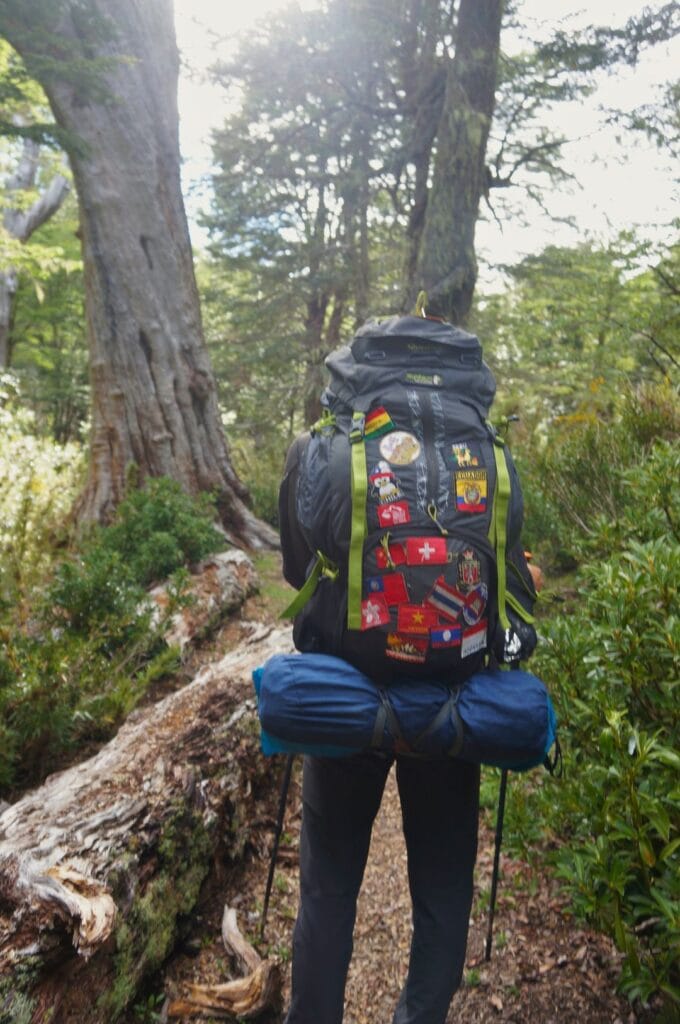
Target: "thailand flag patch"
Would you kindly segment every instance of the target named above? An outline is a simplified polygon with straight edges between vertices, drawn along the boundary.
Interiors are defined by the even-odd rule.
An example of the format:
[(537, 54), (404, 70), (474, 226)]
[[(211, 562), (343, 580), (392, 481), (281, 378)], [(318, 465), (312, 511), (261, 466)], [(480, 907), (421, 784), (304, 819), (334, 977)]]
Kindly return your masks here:
[(466, 603), (466, 597), (458, 591), (456, 587), (446, 582), (443, 575), (436, 580), (432, 590), (426, 598), (426, 603), (435, 609), (443, 616), (453, 621), (457, 620)]

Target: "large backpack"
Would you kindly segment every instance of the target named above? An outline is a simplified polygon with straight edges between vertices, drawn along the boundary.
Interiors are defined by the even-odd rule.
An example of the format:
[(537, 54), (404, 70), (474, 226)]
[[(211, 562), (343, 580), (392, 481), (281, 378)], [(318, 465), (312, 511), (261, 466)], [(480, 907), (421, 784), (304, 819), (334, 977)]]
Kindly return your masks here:
[(535, 643), (531, 612), (536, 595), (520, 542), (523, 506), (518, 478), (508, 449), (487, 419), (496, 388), (476, 337), (446, 323), (424, 317), (406, 316), (364, 324), (351, 343), (326, 358), (331, 382), (322, 396), (323, 416), (314, 426), (300, 464), (296, 501), (297, 520), (310, 550), (316, 553), (305, 584), (288, 612), (295, 616), (294, 639), (299, 650), (321, 652), (345, 658), (380, 684), (398, 676), (435, 676), (460, 684), (490, 659), (516, 661), (530, 653)]

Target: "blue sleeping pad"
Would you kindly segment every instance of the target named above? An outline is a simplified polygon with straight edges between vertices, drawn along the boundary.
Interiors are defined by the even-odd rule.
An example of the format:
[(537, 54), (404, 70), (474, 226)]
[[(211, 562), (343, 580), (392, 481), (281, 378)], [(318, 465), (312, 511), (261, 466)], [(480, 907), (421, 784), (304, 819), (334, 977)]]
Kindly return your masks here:
[(535, 676), (522, 670), (481, 670), (459, 686), (449, 686), (444, 681), (402, 678), (384, 687), (376, 686), (366, 675), (340, 658), (319, 654), (275, 655), (253, 673), (262, 733), (262, 749), (266, 755), (281, 752), (315, 754), (321, 756), (348, 756), (367, 749), (434, 758), (455, 756), (470, 762), (523, 771), (544, 763), (556, 741), (556, 720), (553, 706), (543, 682)]

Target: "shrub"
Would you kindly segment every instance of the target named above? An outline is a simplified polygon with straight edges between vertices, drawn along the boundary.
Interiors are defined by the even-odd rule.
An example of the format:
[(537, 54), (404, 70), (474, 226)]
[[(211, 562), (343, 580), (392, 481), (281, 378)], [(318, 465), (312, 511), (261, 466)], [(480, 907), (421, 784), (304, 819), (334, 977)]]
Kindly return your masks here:
[[(144, 490), (134, 491), (120, 506), (113, 525), (95, 530), (73, 556), (58, 563), (42, 597), (33, 598), (33, 618), (25, 629), (18, 629), (17, 615), (3, 636), (3, 653), (0, 657), (0, 787), (22, 786), (39, 780), (82, 742), (104, 739), (136, 704), (152, 680), (176, 667), (176, 655), (162, 642), (167, 621), (184, 601), (182, 566), (225, 546), (224, 536), (212, 525), (212, 506), (209, 500), (192, 501), (172, 480), (160, 479), (150, 481)], [(172, 574), (170, 601), (160, 617), (146, 597), (145, 585)]]
[(168, 478), (155, 478), (147, 481), (143, 489), (135, 490), (119, 505), (114, 523), (99, 532), (95, 539), (95, 548), (120, 557), (135, 581), (144, 586), (165, 578), (182, 565), (195, 563), (209, 554), (226, 548), (226, 540), (213, 524), (215, 513), (214, 503), (205, 493), (193, 499), (183, 491), (179, 484)]
[(509, 832), (520, 847), (536, 840), (533, 823), (541, 817), (549, 822), (558, 848), (553, 857), (574, 909), (614, 937), (625, 958), (621, 986), (631, 999), (662, 993), (675, 1010), (680, 1006), (680, 717), (677, 706), (680, 675), (680, 493), (680, 444), (668, 403), (661, 403), (662, 413), (650, 406), (648, 397), (627, 402), (622, 420), (607, 430), (601, 425), (582, 428), (548, 458), (562, 479), (561, 500), (573, 503), (582, 522), (580, 533), (575, 515), (568, 526), (576, 550), (591, 557), (581, 569), (570, 604), (544, 625), (544, 636), (532, 667), (548, 681), (556, 703), (566, 758), (566, 775), (559, 785), (538, 786), (535, 779), (511, 787)]
[[(665, 516), (662, 505), (668, 502), (677, 480), (678, 457), (676, 441), (680, 434), (680, 398), (668, 385), (631, 390), (623, 395), (618, 415), (607, 420), (595, 417), (568, 417), (561, 420), (542, 449), (521, 446), (517, 455), (525, 496), (528, 541), (541, 547), (546, 561), (557, 569), (571, 569), (584, 560), (606, 557), (625, 543), (636, 520), (648, 520), (648, 505), (653, 502), (658, 511), (657, 520)], [(656, 465), (656, 475), (650, 475), (648, 468), (650, 460)], [(641, 537), (640, 530), (633, 530), (632, 535)], [(661, 531), (669, 527), (661, 522)]]
[(14, 604), (25, 588), (38, 580), (50, 568), (55, 544), (64, 536), (63, 524), (81, 481), (83, 465), (83, 450), (77, 443), (62, 445), (50, 439), (33, 435), (34, 418), (32, 413), (17, 406), (17, 396), (14, 383), (8, 375), (0, 375), (0, 603)]

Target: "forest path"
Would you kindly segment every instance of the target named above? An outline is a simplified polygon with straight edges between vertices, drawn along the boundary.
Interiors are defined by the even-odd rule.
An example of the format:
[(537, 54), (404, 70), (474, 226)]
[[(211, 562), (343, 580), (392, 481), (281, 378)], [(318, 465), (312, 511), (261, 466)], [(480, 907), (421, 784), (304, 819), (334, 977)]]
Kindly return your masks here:
[[(493, 832), (483, 814), (464, 984), (455, 997), (446, 1024), (633, 1024), (652, 1019), (634, 1014), (626, 1000), (616, 994), (618, 955), (609, 939), (579, 926), (569, 915), (566, 903), (545, 873), (533, 871), (527, 864), (503, 854), (491, 961), (487, 965), (483, 955), (493, 854)], [(346, 992), (345, 1024), (389, 1024), (405, 976), (410, 940), (410, 905), (398, 793), (392, 771), (375, 824), (368, 862), (358, 905), (354, 950)], [(165, 977), (166, 992), (186, 981), (226, 981), (226, 958), (219, 939), (223, 903), (237, 906), (241, 924), (251, 941), (257, 942), (272, 831), (271, 822), (262, 825), (261, 854), (251, 858), (243, 871), (211, 887), (210, 897), (194, 921), (191, 939), (169, 965)], [(284, 959), (284, 1002), (288, 1004), (290, 985), (290, 952), (298, 889), (298, 848), (301, 802), (301, 758), (297, 758), (290, 793), (262, 953), (275, 953)]]

